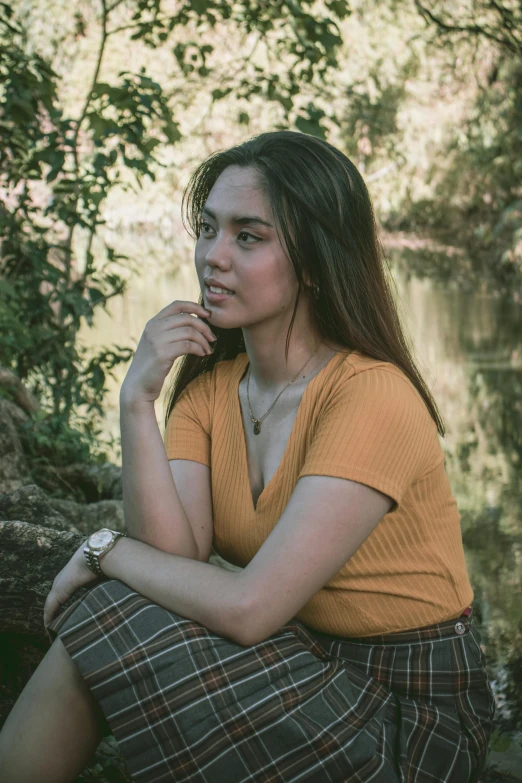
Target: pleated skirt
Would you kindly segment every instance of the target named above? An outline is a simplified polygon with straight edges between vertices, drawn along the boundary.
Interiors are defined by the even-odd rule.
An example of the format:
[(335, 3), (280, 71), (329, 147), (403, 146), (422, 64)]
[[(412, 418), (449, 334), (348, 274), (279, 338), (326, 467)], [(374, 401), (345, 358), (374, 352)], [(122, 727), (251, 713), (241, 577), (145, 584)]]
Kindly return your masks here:
[(71, 605), (47, 627), (53, 640), (58, 635), (100, 706), (124, 757), (133, 780), (142, 783), (303, 783), (476, 783), (483, 769), (495, 711), (478, 634), (470, 615), (427, 628), (379, 637), (347, 640), (316, 633), (294, 618), (266, 640), (246, 648), (150, 601), (118, 580), (105, 580)]

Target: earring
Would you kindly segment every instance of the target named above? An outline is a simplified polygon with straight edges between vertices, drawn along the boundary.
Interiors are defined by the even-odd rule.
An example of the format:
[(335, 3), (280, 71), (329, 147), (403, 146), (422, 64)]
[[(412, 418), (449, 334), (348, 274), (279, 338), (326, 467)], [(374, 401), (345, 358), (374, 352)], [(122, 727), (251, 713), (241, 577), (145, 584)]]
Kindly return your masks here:
[(318, 300), (320, 296), (320, 292), (321, 292), (320, 288), (317, 284), (313, 284), (312, 286), (313, 292), (313, 296), (315, 300)]

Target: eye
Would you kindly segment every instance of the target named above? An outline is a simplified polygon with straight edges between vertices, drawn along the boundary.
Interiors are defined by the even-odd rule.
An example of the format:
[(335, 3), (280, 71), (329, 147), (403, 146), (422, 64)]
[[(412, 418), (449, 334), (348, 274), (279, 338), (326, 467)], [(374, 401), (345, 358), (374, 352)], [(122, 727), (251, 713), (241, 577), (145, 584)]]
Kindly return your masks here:
[[(238, 235), (238, 239), (241, 241), (247, 241), (247, 239), (251, 239), (255, 242), (259, 242), (263, 240), (245, 231), (241, 231)], [(204, 221), (202, 221), (200, 225), (201, 227), (201, 235), (205, 236), (208, 234), (207, 229), (211, 232), (215, 232), (211, 225)]]
[(254, 240), (256, 242), (262, 241), (261, 239), (244, 231), (241, 231), (238, 235), (238, 239), (242, 238), (240, 237), (242, 236), (247, 237)]

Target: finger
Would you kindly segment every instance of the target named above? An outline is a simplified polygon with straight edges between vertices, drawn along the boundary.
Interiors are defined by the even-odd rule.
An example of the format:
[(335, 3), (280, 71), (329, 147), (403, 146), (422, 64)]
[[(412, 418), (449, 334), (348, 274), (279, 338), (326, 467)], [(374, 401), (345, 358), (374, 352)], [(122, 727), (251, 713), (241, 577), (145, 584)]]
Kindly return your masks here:
[(162, 325), (168, 329), (181, 328), (181, 326), (185, 326), (184, 333), (187, 330), (193, 329), (201, 333), (208, 341), (213, 342), (217, 340), (217, 337), (207, 323), (201, 319), (189, 316), (186, 318), (182, 317), (181, 319), (176, 315), (168, 316), (162, 319)]
[(43, 623), (46, 628), (52, 620), (53, 613), (52, 602), (46, 601), (43, 614)]
[(61, 605), (57, 598), (56, 598), (50, 594), (47, 599), (44, 608), (44, 615), (43, 619), (45, 628), (54, 618), (57, 613), (61, 607)]
[(187, 350), (192, 351), (194, 347), (190, 344), (196, 344), (206, 353), (212, 353), (216, 344), (216, 340), (210, 340), (203, 334), (196, 330), (184, 329), (172, 333), (170, 337), (166, 342), (165, 345), (170, 347), (175, 345), (175, 350), (183, 350), (187, 347)]
[(197, 303), (186, 300), (176, 300), (170, 303), (158, 313), (158, 317), (165, 317), (180, 313), (188, 313), (198, 315), (207, 319), (211, 312)]
[(199, 339), (177, 337), (168, 344), (176, 346), (175, 350), (178, 352), (180, 351), (184, 354), (190, 353), (200, 355), (209, 355), (213, 353), (214, 343), (209, 344), (202, 335)]

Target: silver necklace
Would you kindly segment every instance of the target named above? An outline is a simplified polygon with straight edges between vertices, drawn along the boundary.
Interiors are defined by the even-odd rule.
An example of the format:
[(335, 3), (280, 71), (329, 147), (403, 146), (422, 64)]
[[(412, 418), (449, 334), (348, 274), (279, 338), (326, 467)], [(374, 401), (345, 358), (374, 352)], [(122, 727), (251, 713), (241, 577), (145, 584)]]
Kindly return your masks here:
[(261, 423), (273, 408), (278, 399), (288, 386), (292, 384), (317, 352), (323, 341), (321, 341), (313, 353), (292, 379), (277, 396), (273, 403), (264, 415), (260, 419), (256, 419), (253, 415), (250, 402), (249, 393), (249, 384), (251, 368), (249, 364), (247, 382), (247, 395), (250, 417), (254, 425), (253, 430), (254, 434), (257, 435), (261, 432)]

